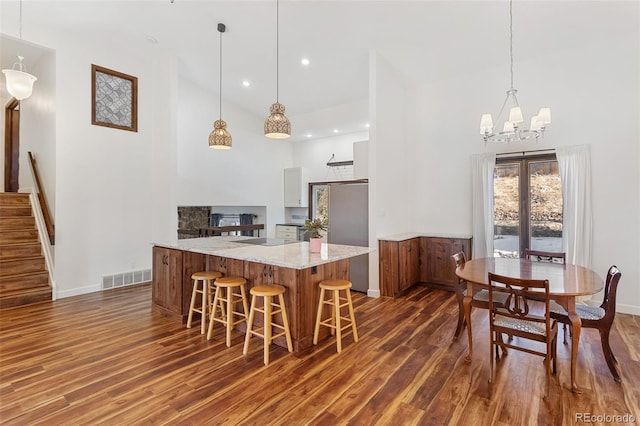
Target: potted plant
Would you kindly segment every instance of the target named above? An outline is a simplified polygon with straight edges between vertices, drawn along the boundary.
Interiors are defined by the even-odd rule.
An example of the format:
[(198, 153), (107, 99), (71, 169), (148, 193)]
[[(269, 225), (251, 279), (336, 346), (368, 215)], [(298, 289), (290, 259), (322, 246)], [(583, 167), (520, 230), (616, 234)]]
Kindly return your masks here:
[(321, 247), (322, 235), (320, 231), (327, 231), (328, 221), (326, 218), (319, 218), (319, 217), (312, 220), (307, 219), (305, 222), (304, 227), (305, 230), (310, 231), (310, 251), (316, 253), (320, 252)]

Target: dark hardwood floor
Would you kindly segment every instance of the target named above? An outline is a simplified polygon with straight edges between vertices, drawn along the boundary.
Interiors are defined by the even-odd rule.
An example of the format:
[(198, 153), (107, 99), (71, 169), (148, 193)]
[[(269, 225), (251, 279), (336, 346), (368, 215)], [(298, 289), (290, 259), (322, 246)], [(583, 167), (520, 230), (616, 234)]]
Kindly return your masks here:
[(243, 333), (235, 332), (231, 348), (225, 347), (222, 326), (214, 330), (214, 340), (207, 341), (197, 327), (190, 329), (151, 311), (149, 285), (89, 294), (0, 312), (0, 423), (11, 425), (104, 425), (161, 424), (353, 425), (474, 424), (521, 425), (580, 424), (576, 416), (635, 416), (636, 423), (640, 422), (640, 317), (618, 313), (610, 343), (620, 365), (622, 384), (615, 383), (603, 358), (597, 330), (583, 330), (576, 373), (584, 394), (576, 395), (570, 392), (570, 347), (558, 342), (558, 377), (550, 379), (548, 403), (543, 398), (546, 381), (544, 365), (539, 357), (512, 351), (498, 362), (495, 385), (488, 385), (488, 312), (476, 309), (472, 315), (475, 348), (472, 363), (465, 363), (466, 338), (451, 342), (456, 322), (457, 307), (453, 294), (417, 285), (402, 299), (373, 299), (353, 293), (360, 340), (355, 344), (350, 332), (343, 341), (343, 352), (337, 355), (334, 341), (327, 339), (303, 353), (292, 354), (273, 346), (270, 366), (263, 366), (261, 340), (253, 339), (249, 355), (242, 356)]

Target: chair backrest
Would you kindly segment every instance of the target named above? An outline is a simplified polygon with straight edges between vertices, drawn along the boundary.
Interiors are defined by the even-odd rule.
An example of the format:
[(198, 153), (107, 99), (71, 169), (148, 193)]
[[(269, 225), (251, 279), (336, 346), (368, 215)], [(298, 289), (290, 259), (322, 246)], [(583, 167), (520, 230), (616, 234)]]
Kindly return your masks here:
[[(518, 319), (524, 319), (535, 322), (546, 323), (548, 333), (550, 329), (549, 294), (549, 280), (544, 280), (522, 279), (497, 275), (490, 272), (488, 275), (489, 284), (489, 309), (494, 313), (498, 313), (502, 316)], [(545, 316), (541, 317), (537, 314), (532, 314), (529, 303), (532, 299), (539, 300), (543, 289), (544, 291)], [(494, 303), (494, 292), (506, 293), (508, 296), (503, 306)], [(490, 315), (491, 321), (493, 321), (493, 315)]]
[(465, 265), (466, 261), (466, 257), (464, 252), (461, 251), (456, 253), (452, 255), (452, 258), (455, 264), (456, 269), (457, 268)]
[(553, 263), (559, 263), (566, 264), (566, 256), (565, 252), (550, 252), (537, 250), (525, 249), (524, 253), (524, 257), (529, 260), (542, 262)]
[(605, 310), (605, 318), (612, 320), (615, 315), (617, 286), (621, 277), (621, 273), (615, 265), (614, 265), (609, 268), (606, 279), (604, 289), (604, 296), (601, 308)]

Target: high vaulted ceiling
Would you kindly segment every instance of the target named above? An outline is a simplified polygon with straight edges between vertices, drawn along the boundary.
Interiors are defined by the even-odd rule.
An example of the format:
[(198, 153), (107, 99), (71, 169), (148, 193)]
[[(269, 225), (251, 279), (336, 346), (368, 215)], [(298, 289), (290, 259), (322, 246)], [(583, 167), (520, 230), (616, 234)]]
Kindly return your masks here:
[[(309, 131), (316, 137), (328, 136), (335, 127), (341, 132), (362, 131), (368, 119), (369, 50), (375, 50), (390, 63), (409, 84), (419, 84), (469, 72), (480, 67), (504, 65), (505, 87), (496, 87), (497, 94), (508, 88), (509, 32), (509, 1), (448, 1), (279, 0), (279, 99), (286, 107), (293, 124), (293, 140), (302, 140)], [(268, 107), (276, 98), (276, 0), (195, 1), (191, 0), (99, 1), (23, 0), (22, 38), (28, 42), (33, 31), (49, 28), (79, 35), (90, 33), (111, 40), (118, 46), (140, 46), (148, 50), (167, 49), (178, 55), (182, 75), (217, 93), (218, 89), (219, 41), (216, 23), (224, 23), (228, 28), (223, 37), (223, 99), (259, 116), (268, 116)], [(530, 59), (598, 40), (621, 25), (633, 26), (637, 5), (632, 1), (567, 1), (515, 0), (513, 5), (514, 51), (517, 72), (518, 58)], [(0, 6), (2, 39), (2, 68), (10, 67), (15, 60), (19, 23), (19, 1), (2, 0)], [(337, 106), (343, 106), (341, 115), (327, 112)], [(37, 50), (25, 54), (27, 61), (38, 55)], [(299, 61), (305, 56), (311, 64), (305, 68)], [(252, 83), (248, 89), (240, 83), (246, 79)]]

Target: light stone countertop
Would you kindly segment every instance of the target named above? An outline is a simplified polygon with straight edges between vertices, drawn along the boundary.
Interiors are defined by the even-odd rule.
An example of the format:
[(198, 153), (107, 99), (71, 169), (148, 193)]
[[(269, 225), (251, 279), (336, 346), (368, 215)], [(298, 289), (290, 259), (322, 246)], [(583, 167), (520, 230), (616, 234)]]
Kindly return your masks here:
[(414, 232), (407, 232), (403, 233), (400, 233), (378, 238), (379, 241), (403, 241), (419, 237), (445, 238), (462, 239), (471, 239), (473, 235), (465, 234), (458, 234), (436, 233)]
[(295, 269), (304, 269), (373, 252), (375, 250), (367, 247), (352, 246), (322, 243), (321, 253), (311, 253), (308, 241), (295, 242), (282, 245), (267, 246), (238, 243), (239, 240), (252, 239), (256, 237), (229, 236), (221, 236), (217, 237), (184, 239), (168, 243), (156, 243), (152, 245), (193, 252), (261, 263)]

